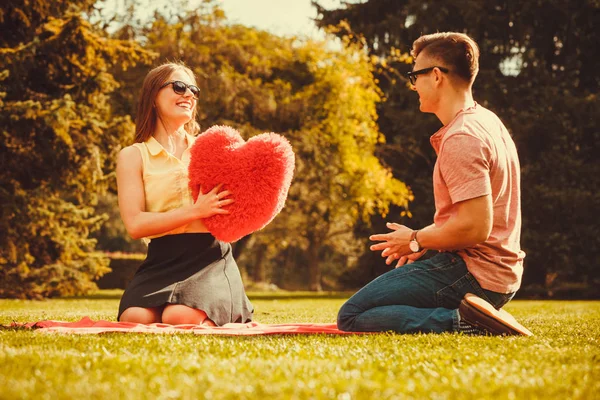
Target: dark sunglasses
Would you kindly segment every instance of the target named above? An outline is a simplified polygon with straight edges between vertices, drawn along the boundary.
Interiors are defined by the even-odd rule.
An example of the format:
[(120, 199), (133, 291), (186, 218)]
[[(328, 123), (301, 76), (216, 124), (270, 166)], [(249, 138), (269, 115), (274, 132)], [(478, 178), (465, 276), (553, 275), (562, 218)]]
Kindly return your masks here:
[(171, 84), (174, 92), (179, 95), (184, 95), (188, 88), (193, 96), (193, 98), (197, 100), (199, 98), (200, 90), (197, 86), (193, 85), (189, 85), (181, 81), (168, 81), (159, 88), (161, 89)]
[(426, 74), (436, 68), (445, 73), (448, 73), (449, 71), (447, 68), (438, 66), (434, 66), (414, 71), (408, 72), (407, 75), (411, 84), (415, 85), (417, 78), (418, 75)]

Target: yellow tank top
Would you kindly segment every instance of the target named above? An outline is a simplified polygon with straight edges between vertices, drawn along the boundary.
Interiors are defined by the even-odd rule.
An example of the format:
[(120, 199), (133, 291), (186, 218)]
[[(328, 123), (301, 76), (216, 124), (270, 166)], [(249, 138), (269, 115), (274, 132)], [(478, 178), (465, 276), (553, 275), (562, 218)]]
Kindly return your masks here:
[[(150, 137), (146, 142), (133, 144), (141, 152), (145, 199), (146, 212), (164, 212), (184, 206), (193, 204), (191, 193), (188, 187), (188, 168), (190, 160), (190, 149), (195, 140), (194, 136), (186, 134), (188, 146), (180, 159), (168, 153), (154, 137)], [(150, 239), (171, 234), (195, 232), (206, 232), (206, 229), (200, 220), (198, 220), (162, 234), (151, 236), (145, 239)]]

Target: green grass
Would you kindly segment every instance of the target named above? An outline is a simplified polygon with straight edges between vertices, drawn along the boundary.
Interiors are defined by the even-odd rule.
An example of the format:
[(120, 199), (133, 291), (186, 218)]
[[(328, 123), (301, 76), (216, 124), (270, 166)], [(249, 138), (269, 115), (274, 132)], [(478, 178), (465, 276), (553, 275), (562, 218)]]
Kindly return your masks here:
[[(471, 337), (453, 334), (430, 334), (402, 335), (386, 333), (360, 336), (274, 336), (252, 337), (197, 336), (190, 334), (159, 335), (114, 333), (97, 335), (44, 334), (25, 330), (0, 330), (0, 399), (77, 399), (182, 398), (186, 399), (253, 398), (264, 400), (276, 398), (357, 399), (427, 398), (446, 399), (498, 398), (505, 399), (600, 399), (600, 302), (584, 301), (513, 301), (505, 308), (535, 333), (535, 337)], [(103, 291), (94, 296), (44, 301), (0, 300), (0, 324), (50, 319), (75, 321), (86, 315), (94, 319), (114, 320), (120, 291)], [(250, 295), (256, 310), (255, 319), (264, 323), (302, 322), (332, 322), (347, 295), (317, 296), (310, 294), (265, 294)]]

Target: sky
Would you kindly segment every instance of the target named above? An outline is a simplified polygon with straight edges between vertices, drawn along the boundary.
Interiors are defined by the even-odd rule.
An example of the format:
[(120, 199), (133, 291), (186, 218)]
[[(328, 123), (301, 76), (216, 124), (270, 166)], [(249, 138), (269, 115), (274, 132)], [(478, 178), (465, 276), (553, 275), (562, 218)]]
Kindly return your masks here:
[[(324, 33), (315, 26), (313, 19), (317, 17), (316, 8), (312, 6), (311, 0), (216, 0), (225, 12), (228, 22), (240, 24), (268, 31), (277, 35), (293, 35), (306, 37), (314, 39), (325, 40), (330, 49), (338, 49), (342, 46), (338, 39), (332, 37), (326, 38)], [(177, 8), (174, 4), (185, 4), (184, 9), (193, 9), (201, 4), (203, 0), (137, 0), (143, 5), (138, 8), (138, 17), (146, 21), (156, 9)], [(507, 58), (500, 66), (501, 71), (506, 75), (518, 75), (520, 68), (520, 54), (511, 58)], [(104, 15), (109, 15), (113, 12), (124, 12), (127, 4), (134, 0), (105, 0), (101, 7), (109, 11)], [(318, 3), (327, 9), (342, 8), (342, 2), (355, 3), (363, 2), (366, 0), (317, 0)]]
[[(319, 38), (323, 37), (312, 20), (317, 16), (316, 8), (311, 5), (311, 0), (222, 0), (221, 4), (230, 22), (246, 25), (269, 31), (278, 35), (303, 35), (311, 37)], [(338, 0), (320, 0), (318, 3), (328, 9), (335, 8), (342, 3)]]
[[(324, 39), (324, 34), (318, 30), (312, 20), (317, 16), (316, 8), (311, 5), (311, 0), (218, 0), (225, 13), (229, 22), (253, 27), (279, 35), (292, 35), (305, 36), (317, 39)], [(161, 9), (176, 1), (164, 0), (142, 0), (144, 6), (139, 9), (139, 17), (143, 20), (151, 16), (154, 10)], [(124, 10), (128, 0), (106, 0), (102, 6), (107, 10), (119, 12)], [(341, 0), (318, 0), (319, 3), (327, 9), (341, 7)], [(203, 0), (190, 0), (186, 2), (186, 8), (193, 9), (195, 4), (200, 4)]]

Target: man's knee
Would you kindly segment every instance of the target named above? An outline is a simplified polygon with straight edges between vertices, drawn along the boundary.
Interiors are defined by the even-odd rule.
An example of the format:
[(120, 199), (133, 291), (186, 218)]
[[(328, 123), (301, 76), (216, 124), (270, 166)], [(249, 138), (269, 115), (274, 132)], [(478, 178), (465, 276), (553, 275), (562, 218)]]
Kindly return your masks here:
[(350, 302), (346, 302), (340, 309), (338, 313), (337, 320), (337, 325), (339, 330), (350, 332), (353, 331), (354, 322), (357, 317), (362, 313), (362, 310)]

